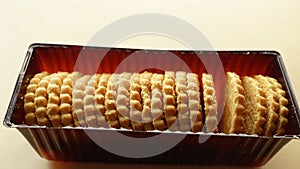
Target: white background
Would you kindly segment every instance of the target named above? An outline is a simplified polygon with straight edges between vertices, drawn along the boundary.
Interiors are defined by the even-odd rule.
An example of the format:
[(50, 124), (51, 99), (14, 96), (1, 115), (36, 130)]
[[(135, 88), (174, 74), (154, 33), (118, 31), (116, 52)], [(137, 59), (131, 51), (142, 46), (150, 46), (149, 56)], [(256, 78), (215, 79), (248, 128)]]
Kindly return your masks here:
[[(199, 29), (209, 40), (214, 48), (218, 50), (275, 50), (281, 52), (297, 97), (300, 98), (300, 79), (297, 72), (300, 66), (300, 2), (296, 0), (253, 0), (249, 1), (231, 0), (190, 1), (178, 0), (156, 0), (118, 1), (114, 0), (100, 1), (93, 0), (82, 1), (78, 0), (70, 1), (49, 0), (41, 1), (27, 0), (0, 1), (0, 46), (1, 50), (0, 57), (0, 78), (0, 119), (3, 120), (11, 95), (27, 49), (30, 44), (37, 42), (72, 44), (84, 45), (96, 32), (108, 24), (123, 17), (147, 12), (169, 14), (187, 21)], [(151, 168), (155, 167), (174, 168), (187, 168), (187, 166), (161, 166), (127, 165), (99, 164), (51, 162), (39, 157), (19, 132), (15, 129), (8, 129), (0, 125), (0, 154), (1, 168), (9, 168), (13, 169), (22, 168), (111, 168), (119, 167), (128, 168)], [(300, 142), (296, 140), (288, 143), (271, 161), (261, 168), (299, 168)], [(153, 36), (131, 38), (118, 45), (124, 47), (149, 48), (184, 48), (181, 44), (170, 39)], [(210, 168), (225, 168), (227, 167), (213, 166)], [(199, 168), (199, 166), (188, 166), (192, 168)]]

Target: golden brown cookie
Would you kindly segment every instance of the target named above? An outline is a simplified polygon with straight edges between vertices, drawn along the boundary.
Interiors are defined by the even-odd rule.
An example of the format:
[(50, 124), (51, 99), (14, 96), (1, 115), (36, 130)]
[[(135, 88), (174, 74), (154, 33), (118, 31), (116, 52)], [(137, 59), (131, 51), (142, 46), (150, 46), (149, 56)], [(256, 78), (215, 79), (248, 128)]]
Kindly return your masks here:
[(222, 118), (220, 122), (220, 126), (221, 132), (223, 132), (227, 134), (234, 133), (240, 133), (245, 132), (243, 124), (245, 115), (244, 108), (245, 103), (244, 88), (242, 85), (242, 82), (240, 78), (236, 73), (232, 72), (227, 72), (226, 75), (226, 79), (225, 100), (225, 104), (224, 111), (222, 115)]
[(74, 125), (73, 121), (72, 110), (73, 112), (72, 101), (72, 96), (73, 84), (74, 80), (80, 78), (81, 74), (77, 72), (73, 72), (69, 74), (68, 74), (65, 79), (63, 79), (62, 85), (60, 91), (60, 102), (61, 102), (60, 106), (61, 120), (61, 124), (64, 126), (72, 126)]
[(133, 74), (126, 72), (124, 72), (119, 75), (118, 87), (116, 103), (118, 115), (118, 117), (121, 127), (128, 129), (131, 129), (131, 123), (129, 111), (130, 109), (130, 101), (129, 99), (130, 95), (129, 91), (130, 85), (130, 79), (132, 75)]
[(118, 128), (122, 127), (121, 126), (118, 119), (118, 114), (116, 108), (116, 103), (118, 88), (119, 74), (112, 74), (109, 79), (107, 85), (107, 90), (105, 96), (105, 107), (106, 111), (105, 113), (107, 121), (109, 127)]
[(267, 107), (266, 122), (263, 135), (269, 136), (273, 135), (274, 132), (277, 128), (277, 126), (276, 121), (277, 121), (279, 117), (278, 113), (279, 109), (279, 96), (276, 92), (276, 86), (271, 83), (268, 79), (267, 77), (261, 75), (257, 75), (253, 77), (258, 81), (259, 85), (265, 93), (266, 97)]
[(288, 121), (287, 116), (289, 111), (287, 107), (288, 103), (288, 101), (285, 97), (286, 93), (285, 92), (282, 88), (282, 85), (275, 79), (270, 77), (266, 77), (269, 81), (271, 83), (275, 86), (276, 86), (276, 93), (278, 94), (279, 98), (278, 102), (279, 104), (279, 111), (278, 113), (279, 117), (276, 123), (277, 125), (276, 134), (279, 135), (283, 135), (285, 132), (285, 127), (288, 123)]
[(163, 97), (164, 113), (167, 126), (168, 129), (172, 131), (174, 131), (179, 130), (179, 126), (177, 118), (176, 104), (175, 99), (175, 73), (171, 71), (165, 71), (165, 76), (164, 78), (162, 92), (163, 90)]
[(87, 123), (88, 127), (98, 127), (96, 115), (96, 107), (95, 94), (95, 88), (97, 88), (98, 83), (100, 75), (99, 74), (95, 74), (93, 75), (92, 75), (88, 82), (86, 87), (84, 91), (85, 95), (83, 99), (85, 118), (85, 119)]
[(164, 75), (154, 73), (152, 77), (151, 78), (151, 96), (152, 94), (151, 103), (151, 110), (153, 118), (153, 125), (155, 130), (160, 130), (162, 131), (166, 129), (166, 123), (165, 125), (163, 110), (164, 112), (163, 100), (162, 85), (164, 77)]
[(188, 103), (188, 107), (190, 115), (190, 121), (191, 127), (193, 132), (198, 132), (202, 130), (203, 126), (203, 120), (202, 109), (200, 101), (200, 85), (198, 77), (198, 75), (194, 73), (187, 73), (187, 89)]
[(152, 120), (151, 103), (151, 78), (153, 74), (149, 72), (144, 72), (140, 74), (141, 95), (141, 96), (143, 104), (142, 115), (142, 119), (144, 130), (153, 130), (154, 128), (153, 123), (152, 125), (153, 118)]
[(260, 89), (259, 83), (255, 79), (251, 77), (246, 76), (242, 78), (242, 82), (244, 89), (245, 101), (245, 105), (244, 114), (245, 112), (244, 119), (244, 125), (245, 133), (249, 134), (253, 134), (262, 135), (264, 132), (264, 126), (266, 122), (267, 107), (267, 103), (265, 93), (261, 87)]
[(65, 72), (57, 72), (59, 73), (54, 73), (49, 81), (49, 83), (47, 87), (48, 100), (47, 109), (46, 113), (53, 127), (60, 127), (62, 126), (61, 122), (60, 103), (60, 89), (62, 85), (64, 78), (69, 74)]
[(106, 111), (105, 106), (105, 97), (108, 80), (111, 75), (109, 74), (101, 74), (101, 76), (99, 79), (99, 80), (96, 91), (95, 91), (96, 109), (96, 114), (97, 122), (99, 127), (108, 127), (106, 120), (105, 111)]
[(179, 72), (176, 72), (175, 83), (176, 88), (175, 89), (177, 98), (176, 100), (177, 104), (177, 108), (179, 125), (179, 130), (182, 131), (187, 131), (191, 130), (190, 119), (190, 117), (188, 109), (188, 104), (187, 83), (187, 76), (186, 72), (181, 71), (177, 71)]
[(51, 75), (46, 76), (40, 80), (40, 81), (37, 86), (37, 89), (36, 89), (34, 102), (35, 106), (35, 113), (37, 120), (38, 125), (42, 126), (46, 126), (50, 127), (51, 125), (50, 121), (49, 120), (47, 117), (47, 109), (48, 99), (50, 99), (54, 101), (57, 101), (57, 98), (53, 98), (52, 95), (48, 96), (48, 94), (47, 90), (50, 79), (52, 78), (54, 74), (49, 74)]
[(130, 95), (130, 114), (132, 129), (141, 131), (143, 130), (142, 117), (142, 111), (143, 107), (141, 101), (142, 103), (141, 95), (140, 74), (138, 73), (134, 73), (131, 78), (130, 81), (130, 89), (129, 87)]
[(29, 85), (27, 86), (27, 90), (25, 95), (24, 98), (24, 105), (25, 119), (25, 123), (28, 125), (33, 125), (37, 124), (36, 120), (35, 109), (34, 101), (35, 97), (35, 94), (38, 84), (42, 78), (44, 78), (47, 74), (48, 76), (48, 72), (42, 72), (34, 75), (34, 76), (30, 81)]
[(204, 102), (205, 118), (205, 122), (206, 132), (217, 132), (218, 130), (217, 125), (218, 121), (217, 116), (217, 109), (216, 92), (214, 87), (214, 83), (212, 75), (210, 74), (203, 73), (202, 76), (203, 97)]
[(90, 75), (82, 75), (78, 80), (74, 81), (73, 91), (72, 96), (73, 113), (72, 113), (75, 127), (76, 126), (80, 126), (87, 127), (88, 125), (85, 118), (84, 107), (83, 98), (84, 100), (85, 93), (85, 89), (88, 82), (91, 77)]

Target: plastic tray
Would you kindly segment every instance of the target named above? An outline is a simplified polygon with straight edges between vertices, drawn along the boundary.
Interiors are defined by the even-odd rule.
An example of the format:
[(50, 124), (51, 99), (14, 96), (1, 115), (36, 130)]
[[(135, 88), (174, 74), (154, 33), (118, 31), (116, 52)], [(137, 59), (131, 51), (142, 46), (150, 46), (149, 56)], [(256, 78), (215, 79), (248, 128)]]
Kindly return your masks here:
[[(41, 157), (51, 160), (121, 163), (182, 164), (225, 165), (240, 165), (259, 166), (264, 164), (268, 161), (286, 144), (292, 139), (298, 139), (300, 134), (299, 119), (299, 108), (280, 54), (274, 51), (209, 51), (165, 50), (131, 49), (49, 44), (33, 44), (29, 48), (16, 84), (4, 121), (5, 126), (18, 129)], [(207, 133), (178, 132), (164, 131), (137, 132), (123, 129), (68, 127), (57, 128), (38, 126), (28, 126), (24, 124), (23, 97), (30, 78), (36, 73), (43, 71), (53, 72), (62, 71), (71, 72), (75, 70), (87, 74), (99, 73), (130, 72), (140, 72), (145, 70), (153, 72), (161, 72), (165, 70), (187, 70), (201, 75), (204, 71), (211, 73), (218, 77), (222, 77), (226, 71), (233, 71), (242, 76), (260, 74), (270, 76), (279, 80), (287, 94), (289, 114), (288, 118), (289, 122), (286, 128), (286, 134), (282, 136), (267, 137), (254, 135), (239, 134)], [(145, 145), (144, 150), (152, 150), (153, 146), (173, 144), (175, 140), (179, 140), (179, 144), (174, 144), (170, 149), (149, 157), (129, 157), (125, 155), (117, 155), (97, 143), (112, 145), (127, 151), (139, 151), (127, 144), (124, 138), (153, 138), (157, 135), (161, 135), (160, 140), (154, 140), (153, 144)], [(221, 91), (224, 86), (222, 79), (215, 78), (216, 90)], [(223, 92), (219, 92), (217, 98), (221, 101)], [(215, 66), (217, 62), (223, 67)]]

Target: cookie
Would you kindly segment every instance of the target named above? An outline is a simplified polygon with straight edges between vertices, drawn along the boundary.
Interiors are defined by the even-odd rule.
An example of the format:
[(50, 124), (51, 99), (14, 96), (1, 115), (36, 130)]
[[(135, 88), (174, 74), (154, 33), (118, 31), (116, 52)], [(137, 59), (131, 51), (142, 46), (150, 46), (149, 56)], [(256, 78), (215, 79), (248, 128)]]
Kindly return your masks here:
[(266, 97), (267, 106), (266, 123), (264, 127), (264, 131), (263, 135), (267, 136), (271, 136), (277, 128), (277, 126), (276, 121), (277, 121), (279, 117), (278, 113), (279, 109), (279, 96), (276, 91), (277, 87), (270, 82), (265, 76), (259, 75), (254, 76), (254, 77), (258, 82), (259, 85), (265, 93)]
[(72, 96), (72, 102), (73, 110), (72, 114), (73, 116), (74, 124), (77, 128), (77, 126), (87, 127), (88, 125), (85, 118), (84, 107), (83, 100), (85, 96), (85, 89), (88, 82), (91, 77), (90, 75), (82, 75), (78, 80), (74, 81), (73, 91)]
[(249, 134), (253, 134), (262, 135), (264, 132), (264, 126), (266, 122), (267, 106), (267, 102), (266, 98), (265, 93), (261, 87), (260, 87), (258, 82), (254, 78), (246, 76), (242, 78), (242, 82), (244, 89), (245, 100), (244, 119), (244, 125), (245, 133)]
[(93, 75), (92, 75), (88, 82), (86, 87), (84, 91), (84, 96), (83, 100), (85, 117), (86, 122), (88, 127), (93, 127), (97, 128), (98, 126), (96, 115), (96, 109), (95, 92), (95, 88), (97, 88), (98, 83), (100, 76), (99, 74), (95, 74)]
[(276, 92), (279, 98), (278, 99), (279, 109), (278, 114), (279, 116), (277, 122), (276, 120), (277, 128), (275, 134), (279, 135), (283, 135), (285, 132), (285, 127), (288, 123), (288, 121), (287, 116), (289, 111), (287, 107), (288, 103), (288, 101), (285, 97), (286, 93), (282, 88), (282, 85), (275, 79), (270, 77), (266, 77), (269, 81), (269, 82), (275, 86), (276, 86)]
[(143, 130), (142, 117), (142, 108), (143, 110), (142, 104), (141, 91), (140, 78), (140, 74), (136, 73), (134, 73), (131, 78), (130, 81), (130, 89), (129, 87), (130, 95), (130, 116), (132, 129), (135, 130), (141, 131)]
[(51, 125), (51, 124), (47, 116), (47, 112), (48, 98), (51, 99), (51, 102), (57, 101), (57, 99), (56, 97), (52, 95), (48, 96), (48, 94), (47, 90), (50, 79), (52, 78), (54, 74), (49, 74), (51, 75), (46, 76), (40, 80), (40, 81), (37, 86), (37, 89), (36, 89), (34, 102), (35, 106), (35, 113), (38, 125), (50, 127)]
[(220, 127), (221, 131), (227, 134), (234, 133), (241, 133), (245, 131), (244, 127), (244, 123), (245, 111), (244, 113), (245, 103), (244, 89), (240, 76), (233, 72), (227, 72), (226, 75), (226, 79), (225, 100), (225, 105), (224, 109), (220, 123)]
[(99, 127), (108, 127), (108, 125), (106, 121), (106, 117), (105, 114), (106, 110), (105, 105), (105, 99), (106, 91), (108, 80), (109, 79), (111, 75), (109, 74), (101, 74), (101, 76), (99, 79), (99, 80), (96, 91), (95, 91), (96, 109), (96, 116), (97, 122)]
[(77, 72), (73, 72), (69, 74), (68, 74), (65, 79), (63, 79), (62, 85), (60, 91), (60, 102), (61, 102), (60, 106), (61, 120), (61, 124), (64, 126), (74, 126), (73, 118), (72, 113), (73, 109), (72, 105), (72, 98), (73, 84), (74, 80), (80, 78), (81, 74)]
[(179, 130), (182, 131), (187, 131), (191, 130), (189, 110), (188, 109), (188, 104), (187, 83), (187, 76), (186, 72), (181, 71), (177, 71), (179, 72), (176, 72), (175, 83), (175, 90), (177, 98), (176, 97), (177, 109), (179, 126)]
[(187, 90), (188, 102), (188, 106), (190, 117), (191, 132), (198, 132), (202, 131), (203, 125), (204, 124), (203, 119), (202, 109), (200, 101), (200, 85), (198, 77), (198, 75), (194, 73), (187, 73)]
[(122, 127), (121, 126), (120, 123), (118, 119), (118, 114), (116, 108), (116, 103), (118, 88), (119, 74), (112, 74), (109, 79), (107, 85), (107, 90), (105, 96), (105, 110), (106, 108), (105, 114), (107, 121), (109, 127), (118, 128)]
[(126, 72), (124, 72), (119, 75), (118, 86), (116, 102), (117, 109), (118, 115), (118, 119), (122, 128), (131, 129), (131, 123), (129, 111), (130, 110), (129, 106), (130, 106), (129, 96), (130, 96), (129, 92), (130, 84), (130, 79), (132, 75), (133, 74)]
[(164, 114), (163, 99), (163, 95), (162, 91), (164, 75), (160, 74), (154, 73), (152, 77), (151, 78), (151, 97), (152, 95), (151, 102), (151, 110), (153, 118), (153, 125), (155, 130), (158, 130), (162, 131), (166, 129), (166, 124), (164, 120)]
[(44, 78), (47, 74), (48, 76), (48, 72), (42, 72), (34, 75), (34, 76), (30, 81), (29, 85), (27, 87), (26, 93), (24, 96), (24, 106), (25, 118), (25, 122), (26, 124), (32, 126), (30, 125), (35, 125), (37, 124), (35, 112), (35, 106), (34, 104), (35, 94), (38, 84), (42, 78)]
[(210, 74), (203, 73), (202, 75), (202, 79), (203, 97), (204, 104), (205, 118), (205, 124), (206, 132), (217, 132), (218, 130), (217, 126), (218, 122), (217, 115), (217, 107), (216, 92), (214, 87), (214, 83), (212, 75)]
[(165, 71), (165, 75), (163, 83), (162, 92), (163, 90), (163, 98), (164, 110), (164, 114), (168, 130), (174, 131), (179, 130), (179, 126), (177, 118), (176, 104), (175, 99), (175, 73), (171, 71)]

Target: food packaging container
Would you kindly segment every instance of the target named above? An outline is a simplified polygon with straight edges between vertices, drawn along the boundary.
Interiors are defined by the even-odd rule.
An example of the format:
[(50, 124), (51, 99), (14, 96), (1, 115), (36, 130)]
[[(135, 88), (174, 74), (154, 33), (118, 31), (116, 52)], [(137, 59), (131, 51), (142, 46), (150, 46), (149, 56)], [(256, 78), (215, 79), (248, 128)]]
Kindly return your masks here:
[[(282, 58), (278, 52), (274, 51), (205, 51), (134, 49), (65, 45), (49, 44), (32, 44), (29, 48), (15, 86), (14, 90), (4, 121), (5, 126), (19, 130), (38, 154), (42, 157), (49, 160), (91, 162), (161, 164), (186, 164), (209, 165), (236, 165), (259, 166), (263, 165), (267, 162), (285, 145), (293, 139), (298, 139), (300, 134), (299, 119), (299, 108), (288, 76)], [(44, 71), (51, 73), (59, 71), (65, 71), (69, 72), (78, 71), (85, 74), (103, 73), (136, 72), (148, 71), (153, 72), (162, 72), (166, 70), (176, 71), (180, 70), (195, 72), (200, 76), (203, 72), (213, 73), (215, 79), (218, 103), (222, 104), (222, 92), (224, 88), (224, 72), (233, 71), (242, 76), (259, 74), (274, 77), (282, 84), (289, 102), (287, 106), (289, 110), (288, 118), (289, 122), (287, 126), (285, 135), (268, 137), (264, 136), (241, 134), (208, 133), (202, 132), (195, 133), (189, 132), (155, 131), (133, 131), (125, 129), (70, 127), (63, 127), (27, 126), (24, 121), (23, 99), (29, 80), (34, 74)], [(125, 141), (132, 138), (137, 142), (136, 147)], [(156, 151), (161, 146), (162, 152), (147, 152), (152, 149)], [(143, 146), (143, 141), (148, 144)], [(117, 153), (113, 152), (121, 150)]]

